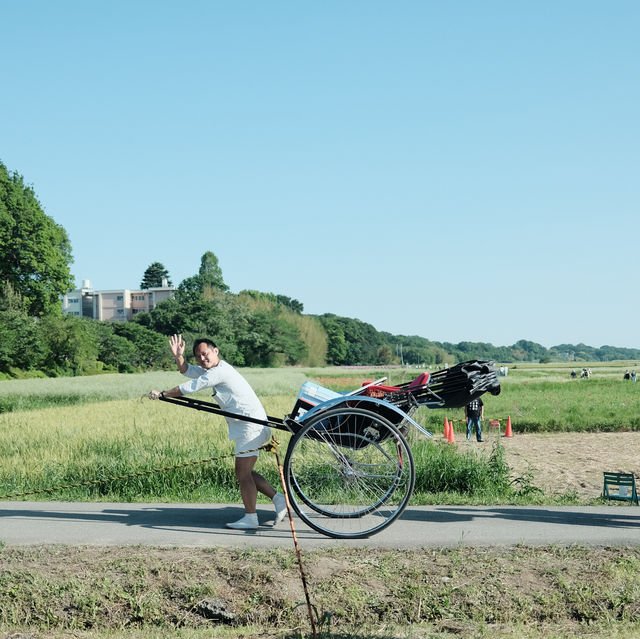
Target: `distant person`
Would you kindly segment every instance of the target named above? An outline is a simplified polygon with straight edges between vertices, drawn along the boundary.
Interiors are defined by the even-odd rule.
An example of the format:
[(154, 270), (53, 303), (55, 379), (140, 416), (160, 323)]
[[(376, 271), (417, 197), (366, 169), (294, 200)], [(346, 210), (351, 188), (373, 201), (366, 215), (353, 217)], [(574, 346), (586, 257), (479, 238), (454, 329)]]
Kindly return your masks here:
[[(165, 391), (151, 391), (152, 397), (181, 397), (208, 388), (212, 388), (217, 402), (223, 410), (239, 415), (267, 421), (267, 416), (257, 396), (245, 378), (224, 360), (220, 359), (217, 346), (210, 339), (197, 339), (192, 350), (198, 366), (189, 365), (183, 357), (185, 344), (181, 335), (173, 335), (170, 339), (170, 347), (179, 371), (191, 380)], [(227, 527), (242, 530), (257, 529), (259, 524), (256, 511), (257, 493), (261, 492), (273, 501), (276, 511), (274, 525), (281, 523), (287, 512), (285, 496), (276, 491), (264, 477), (253, 470), (259, 454), (258, 448), (270, 441), (271, 433), (269, 426), (227, 418), (230, 440), (235, 440), (235, 472), (245, 510), (244, 516), (238, 521), (227, 523)]]
[(573, 379), (577, 378), (577, 374), (574, 368), (571, 372), (571, 378)]
[(626, 380), (630, 380), (631, 378), (631, 376), (629, 370), (626, 370), (623, 376), (623, 379)]
[(631, 380), (634, 382), (638, 381), (637, 380), (637, 375), (635, 370), (634, 369), (631, 373)]
[(482, 421), (484, 414), (484, 405), (481, 398), (477, 398), (469, 402), (465, 407), (465, 418), (467, 422), (467, 434), (466, 439), (470, 442), (474, 425), (476, 430), (476, 436), (477, 442), (483, 442), (482, 435)]

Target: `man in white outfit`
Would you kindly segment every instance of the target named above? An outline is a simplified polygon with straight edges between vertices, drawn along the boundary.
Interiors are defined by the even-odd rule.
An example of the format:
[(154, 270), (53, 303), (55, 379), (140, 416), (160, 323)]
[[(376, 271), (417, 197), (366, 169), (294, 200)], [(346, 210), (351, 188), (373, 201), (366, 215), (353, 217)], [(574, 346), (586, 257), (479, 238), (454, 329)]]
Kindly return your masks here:
[[(194, 342), (193, 353), (198, 366), (189, 365), (184, 358), (185, 343), (181, 335), (173, 335), (170, 339), (171, 350), (180, 372), (191, 380), (166, 391), (150, 391), (153, 397), (180, 397), (208, 388), (213, 388), (215, 399), (222, 409), (228, 412), (267, 421), (267, 416), (256, 394), (241, 374), (225, 361), (220, 359), (217, 346), (210, 339), (199, 339)], [(269, 426), (227, 418), (230, 440), (235, 440), (235, 469), (246, 514), (240, 520), (226, 524), (231, 528), (244, 530), (257, 529), (259, 524), (256, 511), (257, 491), (272, 499), (276, 510), (274, 526), (282, 521), (287, 511), (284, 495), (276, 491), (264, 477), (253, 470), (259, 454), (258, 448), (270, 441), (271, 433)]]

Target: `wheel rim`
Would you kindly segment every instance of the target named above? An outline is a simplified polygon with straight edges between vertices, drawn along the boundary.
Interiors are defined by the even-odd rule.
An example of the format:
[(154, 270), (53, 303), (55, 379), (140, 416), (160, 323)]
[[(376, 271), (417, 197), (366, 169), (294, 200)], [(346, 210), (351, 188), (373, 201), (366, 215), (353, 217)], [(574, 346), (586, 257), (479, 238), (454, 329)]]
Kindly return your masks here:
[(412, 456), (404, 437), (389, 421), (369, 411), (345, 408), (332, 410), (314, 417), (290, 442), (285, 461), (285, 475), (291, 491), (292, 505), (303, 521), (319, 532), (338, 538), (365, 537), (380, 531), (401, 514), (409, 500), (414, 486), (414, 470)]

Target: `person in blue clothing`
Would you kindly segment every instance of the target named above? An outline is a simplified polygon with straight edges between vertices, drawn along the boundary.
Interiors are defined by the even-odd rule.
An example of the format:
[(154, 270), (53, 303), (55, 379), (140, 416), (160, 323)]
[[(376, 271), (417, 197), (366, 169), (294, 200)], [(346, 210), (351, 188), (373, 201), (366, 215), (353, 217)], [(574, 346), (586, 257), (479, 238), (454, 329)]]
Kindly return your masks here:
[(476, 430), (476, 438), (478, 442), (483, 442), (482, 435), (482, 421), (484, 414), (484, 405), (482, 399), (478, 397), (470, 402), (465, 407), (465, 416), (467, 423), (467, 441), (470, 441), (474, 425)]

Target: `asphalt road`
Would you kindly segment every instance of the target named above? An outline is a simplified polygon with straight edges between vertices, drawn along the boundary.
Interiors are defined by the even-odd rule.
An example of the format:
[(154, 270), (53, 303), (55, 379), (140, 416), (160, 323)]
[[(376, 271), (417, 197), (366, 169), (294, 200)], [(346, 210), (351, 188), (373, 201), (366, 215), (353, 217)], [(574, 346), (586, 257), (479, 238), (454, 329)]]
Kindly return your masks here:
[[(249, 532), (231, 530), (225, 527), (225, 522), (237, 520), (244, 513), (239, 506), (226, 504), (142, 504), (42, 502), (0, 502), (0, 542), (9, 545), (55, 544), (109, 546), (114, 545), (142, 545), (165, 547), (208, 547), (212, 546), (253, 547), (293, 546), (292, 535), (288, 519), (275, 528), (268, 524), (274, 512), (270, 506), (258, 505), (258, 515), (262, 525), (258, 530)], [(295, 517), (294, 522), (299, 543), (302, 548), (319, 548), (340, 545), (354, 545), (381, 548), (405, 548), (444, 547), (461, 545), (476, 546), (541, 545), (640, 546), (640, 508), (622, 504), (597, 507), (438, 506), (408, 507), (400, 518), (383, 531), (365, 540), (334, 540), (311, 530)]]

